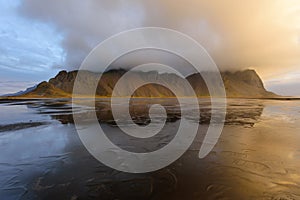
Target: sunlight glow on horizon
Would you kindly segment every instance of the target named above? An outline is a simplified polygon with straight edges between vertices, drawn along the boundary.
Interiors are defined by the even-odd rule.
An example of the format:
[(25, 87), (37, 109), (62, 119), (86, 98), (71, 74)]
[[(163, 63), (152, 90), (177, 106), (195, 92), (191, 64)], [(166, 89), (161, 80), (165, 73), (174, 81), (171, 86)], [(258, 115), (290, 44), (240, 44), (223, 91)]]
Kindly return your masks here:
[[(56, 0), (42, 2), (30, 0), (14, 0), (10, 1), (0, 0), (0, 68), (1, 72), (0, 77), (0, 94), (22, 90), (26, 89), (27, 85), (19, 82), (36, 83), (51, 78), (60, 70), (64, 69), (69, 70), (75, 69), (79, 66), (80, 62), (93, 47), (104, 39), (121, 31), (144, 26), (156, 26), (174, 29), (189, 35), (205, 47), (221, 70), (242, 70), (248, 68), (254, 68), (263, 79), (268, 89), (283, 95), (300, 95), (300, 75), (299, 71), (300, 65), (300, 0), (260, 0), (246, 1), (242, 3), (238, 0), (231, 0), (224, 2), (216, 0), (206, 0), (202, 1), (188, 0), (174, 4), (172, 0), (155, 0), (149, 1), (133, 0), (127, 3), (104, 0), (92, 0), (71, 2)], [(17, 83), (9, 85), (5, 84), (13, 81)], [(67, 7), (69, 14), (64, 14)]]

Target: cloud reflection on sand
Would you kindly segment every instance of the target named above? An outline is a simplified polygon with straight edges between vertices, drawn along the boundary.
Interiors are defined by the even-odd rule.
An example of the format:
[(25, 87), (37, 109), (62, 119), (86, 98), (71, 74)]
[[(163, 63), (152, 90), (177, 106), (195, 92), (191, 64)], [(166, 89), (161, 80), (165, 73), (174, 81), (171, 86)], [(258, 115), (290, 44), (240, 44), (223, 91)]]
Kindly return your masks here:
[[(17, 124), (28, 122), (47, 122), (39, 126), (17, 130), (3, 131), (0, 134), (0, 196), (6, 199), (32, 199), (36, 198), (51, 199), (56, 198), (69, 199), (73, 198), (108, 199), (217, 199), (221, 198), (240, 199), (260, 198), (271, 199), (285, 199), (292, 198), (296, 199), (300, 197), (300, 169), (300, 148), (298, 142), (300, 138), (300, 119), (299, 115), (300, 101), (294, 101), (254, 100), (234, 99), (229, 100), (225, 127), (219, 141), (211, 153), (205, 158), (200, 160), (197, 155), (210, 119), (210, 105), (208, 100), (202, 99), (200, 103), (202, 111), (198, 135), (189, 150), (177, 161), (164, 169), (149, 174), (129, 174), (113, 170), (100, 163), (89, 154), (81, 143), (72, 124), (71, 106), (69, 100), (49, 100), (15, 101), (0, 104), (0, 112), (9, 114), (0, 116), (0, 125)], [(147, 151), (159, 148), (172, 139), (172, 133), (181, 118), (175, 103), (168, 100), (156, 100), (169, 106), (168, 122), (160, 136), (147, 143), (134, 140), (128, 136), (124, 136), (120, 139), (121, 132), (110, 117), (107, 101), (101, 100), (97, 102), (100, 124), (111, 133), (109, 137), (114, 142), (126, 149), (138, 151)], [(148, 122), (145, 114), (145, 104), (145, 100), (141, 99), (133, 103), (134, 112), (133, 119), (141, 125)], [(89, 112), (89, 107), (76, 107), (78, 112)]]

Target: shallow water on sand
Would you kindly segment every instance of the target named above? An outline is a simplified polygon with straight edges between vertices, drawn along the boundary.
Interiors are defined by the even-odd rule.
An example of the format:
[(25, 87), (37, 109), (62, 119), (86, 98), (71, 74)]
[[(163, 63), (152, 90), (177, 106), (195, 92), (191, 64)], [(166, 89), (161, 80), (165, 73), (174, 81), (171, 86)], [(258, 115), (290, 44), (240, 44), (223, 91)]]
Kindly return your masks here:
[[(210, 120), (210, 103), (204, 99), (199, 100), (201, 111), (200, 127), (196, 139), (187, 152), (175, 162), (167, 167), (155, 172), (142, 174), (132, 174), (120, 172), (107, 167), (92, 157), (81, 143), (74, 126), (72, 116), (72, 106), (68, 99), (52, 100), (8, 101), (0, 101), (0, 199), (135, 199), (260, 199), (300, 199), (300, 101), (258, 100), (234, 99), (228, 100), (227, 116), (224, 129), (218, 142), (211, 153), (203, 159), (198, 158), (199, 149)], [(97, 115), (102, 127), (110, 133), (109, 138), (124, 149), (140, 152), (152, 151), (161, 147), (169, 142), (174, 135), (170, 134), (179, 126), (180, 112), (175, 100), (167, 99), (152, 100), (167, 107), (168, 116), (167, 122), (160, 136), (146, 142), (133, 139), (126, 135), (120, 136), (120, 131), (112, 117), (107, 106), (109, 102), (99, 99), (96, 104), (97, 110)], [(154, 103), (144, 99), (137, 99), (131, 104), (133, 121), (142, 126), (150, 122), (146, 111), (149, 105)], [(75, 111), (79, 113), (88, 113), (89, 107), (75, 106)]]

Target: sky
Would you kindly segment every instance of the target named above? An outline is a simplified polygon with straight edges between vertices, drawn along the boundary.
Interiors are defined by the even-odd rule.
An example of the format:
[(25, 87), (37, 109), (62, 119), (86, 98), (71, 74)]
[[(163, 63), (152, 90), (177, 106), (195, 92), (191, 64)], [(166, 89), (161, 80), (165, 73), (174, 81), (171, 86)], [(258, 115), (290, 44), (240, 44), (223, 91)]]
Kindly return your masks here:
[(221, 70), (241, 70), (249, 68), (255, 69), (262, 78), (268, 89), (283, 95), (293, 95), (300, 96), (300, 0), (228, 0), (224, 1), (214, 0), (89, 0), (82, 1), (78, 0), (14, 0), (8, 1), (0, 0), (0, 94), (13, 93), (31, 86), (41, 81), (50, 79), (61, 69), (72, 70), (77, 69), (90, 51), (99, 43), (109, 37), (122, 31), (134, 28), (154, 26), (173, 29), (184, 33), (190, 36), (200, 43), (208, 52)]

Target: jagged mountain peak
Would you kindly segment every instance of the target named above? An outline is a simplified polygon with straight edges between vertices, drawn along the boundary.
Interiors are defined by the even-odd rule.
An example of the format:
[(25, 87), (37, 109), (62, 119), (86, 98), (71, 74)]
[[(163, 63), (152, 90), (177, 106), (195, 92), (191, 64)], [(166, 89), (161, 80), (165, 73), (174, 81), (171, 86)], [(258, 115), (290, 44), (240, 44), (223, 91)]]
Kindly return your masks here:
[[(263, 98), (273, 97), (277, 95), (267, 91), (264, 87), (263, 82), (255, 70), (247, 69), (249, 70), (230, 72), (231, 71), (221, 72), (221, 75), (223, 79), (227, 97)], [(53, 97), (68, 97), (72, 95), (74, 82), (78, 72), (77, 70), (68, 72), (64, 70), (58, 73), (54, 78), (52, 78), (47, 82), (40, 83), (34, 90), (27, 93), (26, 96)], [(155, 71), (145, 72), (136, 71), (130, 75), (130, 79), (126, 85), (122, 86), (124, 90), (133, 87), (133, 82), (139, 82), (143, 80), (148, 80), (150, 76), (155, 76), (155, 78), (162, 80), (171, 84), (176, 88), (182, 96), (186, 95), (185, 89), (183, 86), (183, 79), (175, 74), (167, 73), (159, 73)], [(96, 95), (108, 97), (111, 96), (114, 87), (117, 82), (128, 70), (123, 69), (113, 69), (103, 73), (101, 79), (98, 84)], [(155, 84), (148, 84), (136, 90), (133, 96), (138, 97), (173, 97), (174, 95), (170, 90), (162, 86)], [(206, 85), (201, 75), (199, 73), (190, 75), (186, 78), (193, 88), (197, 96), (210, 96)], [(92, 83), (94, 84), (99, 74), (88, 71), (81, 71), (81, 76), (79, 81), (82, 82), (83, 89), (91, 87)], [(204, 75), (209, 76), (208, 72)]]

